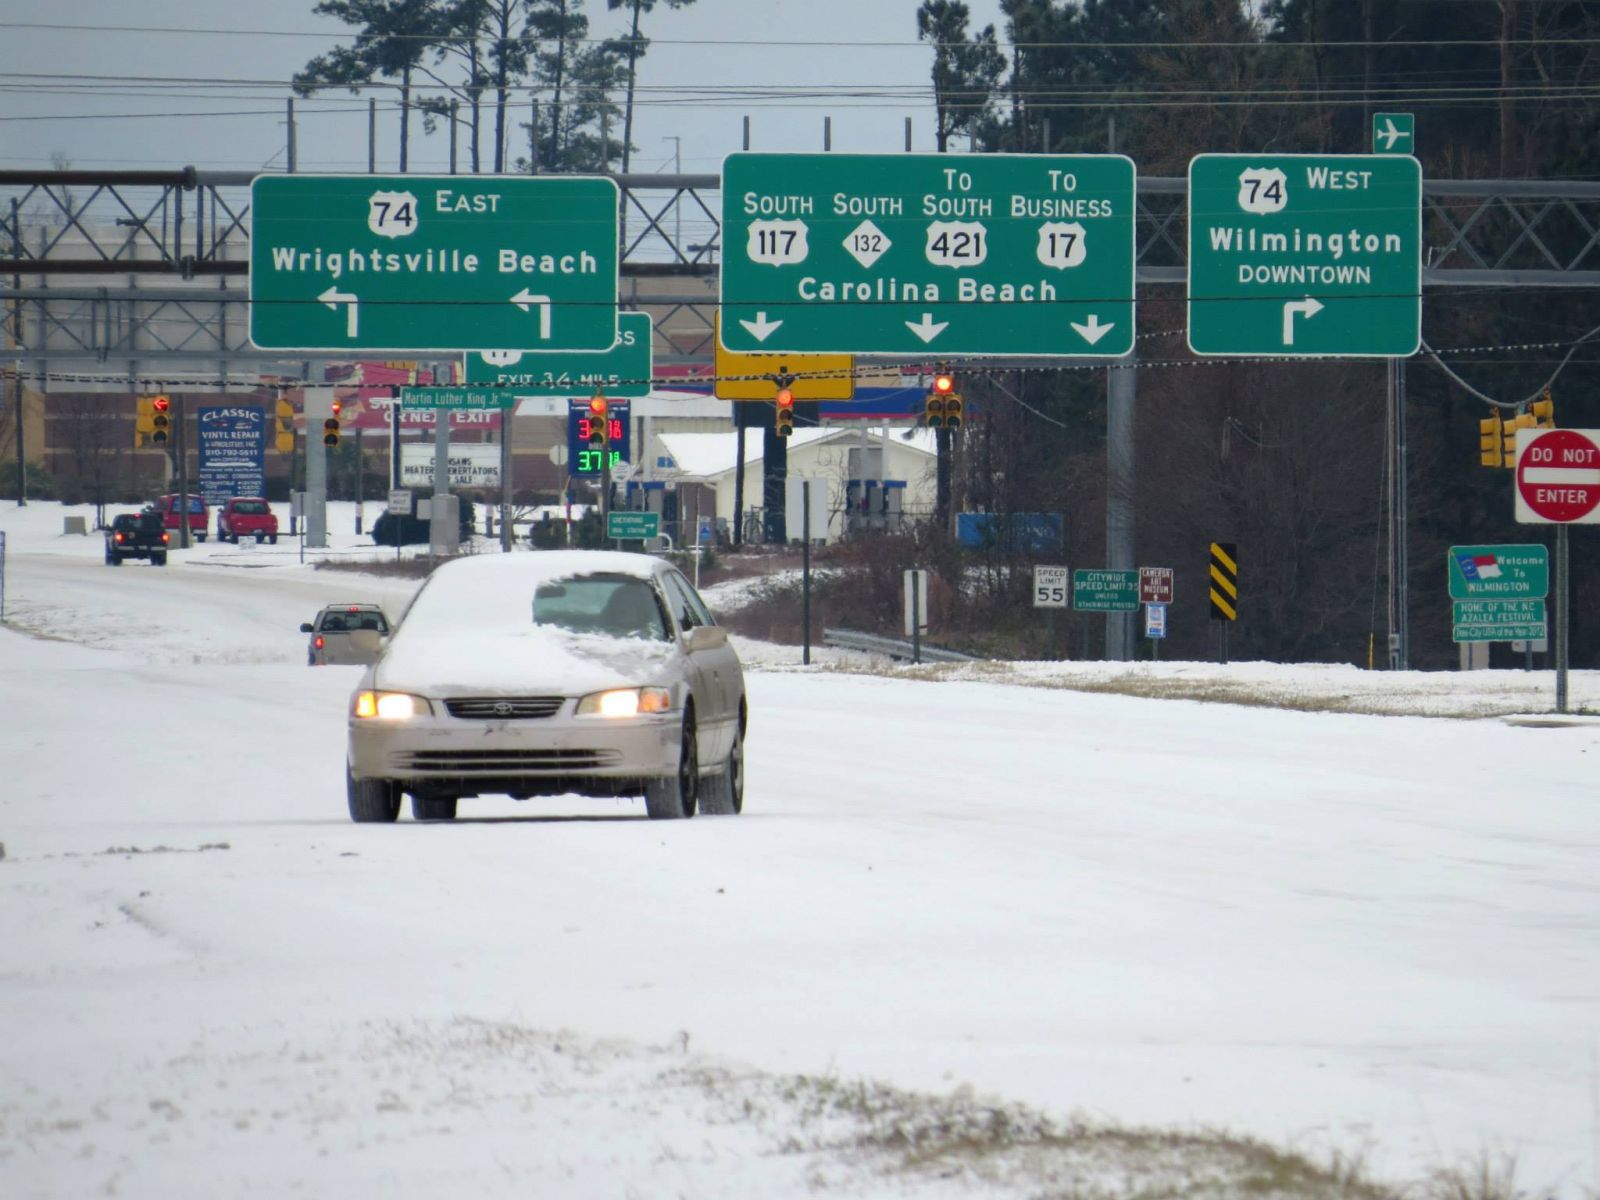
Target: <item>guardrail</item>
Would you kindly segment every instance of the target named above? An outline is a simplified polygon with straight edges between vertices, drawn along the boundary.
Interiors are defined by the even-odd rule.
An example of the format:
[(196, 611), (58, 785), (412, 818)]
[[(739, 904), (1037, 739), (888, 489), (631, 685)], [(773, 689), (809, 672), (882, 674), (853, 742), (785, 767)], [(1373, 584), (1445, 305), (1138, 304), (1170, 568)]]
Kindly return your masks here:
[[(910, 661), (914, 656), (913, 642), (843, 629), (823, 628), (823, 641), (825, 645), (876, 653), (892, 658)], [(925, 641), (920, 646), (921, 660), (927, 662), (968, 662), (983, 661), (982, 657), (934, 646)]]

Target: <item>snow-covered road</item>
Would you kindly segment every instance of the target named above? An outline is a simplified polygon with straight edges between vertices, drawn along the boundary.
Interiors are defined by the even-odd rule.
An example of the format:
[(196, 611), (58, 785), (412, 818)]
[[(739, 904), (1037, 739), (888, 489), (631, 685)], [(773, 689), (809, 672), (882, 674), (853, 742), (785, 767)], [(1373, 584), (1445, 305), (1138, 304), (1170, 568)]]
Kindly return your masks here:
[[(1576, 1196), (1600, 1183), (1596, 1087), (1600, 1021), (1600, 727), (1309, 713), (775, 666), (752, 670), (747, 809), (742, 818), (652, 824), (637, 802), (464, 801), (457, 825), (355, 827), (343, 811), (344, 707), (354, 668), (306, 669), (298, 623), (327, 600), (376, 599), (397, 612), (410, 585), (295, 566), (243, 570), (209, 542), (159, 568), (109, 569), (44, 518), (7, 512), (6, 619), (53, 642), (0, 627), (0, 1013), (0, 1193), (31, 1196), (316, 1195), (792, 1195), (824, 1185), (843, 1195), (1036, 1194), (1045, 1175), (889, 1175), (839, 1147), (793, 1081), (856, 1082), (1021, 1102), (1060, 1118), (1236, 1132), (1312, 1153), (1361, 1157), (1381, 1180), (1408, 1180), (1486, 1153), (1516, 1155), (1521, 1183)], [(1103, 1164), (1087, 1178), (1105, 1187), (1121, 1169)]]

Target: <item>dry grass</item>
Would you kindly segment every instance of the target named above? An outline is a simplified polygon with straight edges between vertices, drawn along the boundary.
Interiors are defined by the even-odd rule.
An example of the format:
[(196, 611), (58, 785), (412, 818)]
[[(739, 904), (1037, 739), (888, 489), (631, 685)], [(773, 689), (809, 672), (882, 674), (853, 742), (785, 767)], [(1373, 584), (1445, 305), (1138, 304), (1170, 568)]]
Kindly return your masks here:
[[(720, 1104), (725, 1119), (755, 1122), (770, 1129), (786, 1153), (822, 1155), (841, 1166), (885, 1178), (953, 1180), (974, 1191), (1077, 1200), (1140, 1200), (1253, 1197), (1263, 1200), (1403, 1200), (1402, 1194), (1365, 1179), (1360, 1163), (1340, 1157), (1324, 1167), (1304, 1156), (1221, 1131), (1181, 1132), (1125, 1128), (1083, 1121), (1057, 1122), (1026, 1106), (987, 1100), (962, 1087), (946, 1096), (917, 1093), (873, 1083), (806, 1076), (774, 1077), (691, 1067), (675, 1075), (674, 1082), (696, 1084)], [(849, 1193), (848, 1178), (830, 1173), (815, 1181), (819, 1188)]]

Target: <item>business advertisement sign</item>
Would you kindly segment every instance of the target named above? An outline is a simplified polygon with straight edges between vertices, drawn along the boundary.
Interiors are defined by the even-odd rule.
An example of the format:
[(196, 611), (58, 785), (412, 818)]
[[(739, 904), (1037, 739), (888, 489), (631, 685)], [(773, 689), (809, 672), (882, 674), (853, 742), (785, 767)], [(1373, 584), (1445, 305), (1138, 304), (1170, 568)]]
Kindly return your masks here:
[(197, 409), (199, 490), (207, 504), (219, 504), (233, 496), (263, 496), (265, 487), (266, 411), (260, 407), (241, 406), (206, 406)]
[[(449, 487), (454, 488), (499, 488), (501, 445), (484, 443), (474, 444), (452, 444), (448, 451)], [(433, 487), (435, 454), (433, 445), (424, 443), (401, 444), (401, 488), (429, 488)]]

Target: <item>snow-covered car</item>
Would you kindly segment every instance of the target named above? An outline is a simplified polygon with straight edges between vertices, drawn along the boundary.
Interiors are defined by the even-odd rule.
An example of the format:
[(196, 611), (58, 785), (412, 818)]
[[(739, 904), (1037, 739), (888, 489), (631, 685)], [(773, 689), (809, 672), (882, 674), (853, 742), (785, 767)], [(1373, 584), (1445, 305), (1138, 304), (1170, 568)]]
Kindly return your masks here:
[(365, 603), (331, 604), (321, 609), (313, 621), (301, 623), (300, 631), (310, 635), (307, 648), (309, 666), (335, 665), (368, 665), (376, 660), (390, 632), (389, 621), (379, 606)]
[(473, 556), (450, 561), (433, 572), (352, 696), (348, 725), (347, 792), (350, 815), (357, 822), (393, 822), (406, 792), (417, 820), (451, 820), (461, 798), (503, 794), (518, 799), (571, 793), (602, 797), (643, 795), (651, 819), (739, 813), (743, 803), (743, 762), (747, 707), (742, 669), (734, 649), (689, 582), (668, 562), (645, 555), (592, 551), (551, 551)]

